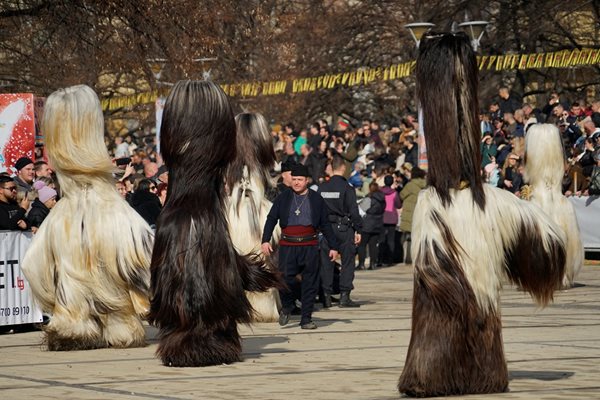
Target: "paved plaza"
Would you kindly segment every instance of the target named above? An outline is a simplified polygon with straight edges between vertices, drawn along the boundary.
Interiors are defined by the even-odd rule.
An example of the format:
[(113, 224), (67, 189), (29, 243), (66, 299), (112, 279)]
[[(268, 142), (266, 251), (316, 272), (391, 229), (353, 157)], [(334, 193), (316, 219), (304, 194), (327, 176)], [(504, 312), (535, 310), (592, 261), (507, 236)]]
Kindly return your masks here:
[[(357, 272), (353, 297), (364, 305), (359, 309), (333, 309), (315, 312), (315, 320), (320, 329), (313, 331), (300, 330), (295, 319), (283, 328), (276, 323), (241, 327), (244, 343), (244, 362), (213, 367), (184, 369), (163, 367), (154, 356), (156, 348), (156, 331), (148, 326), (149, 346), (137, 349), (108, 349), (61, 353), (43, 351), (40, 331), (0, 335), (0, 399), (308, 399), (397, 399), (396, 383), (402, 369), (410, 336), (412, 281), (412, 268), (403, 264), (378, 270)], [(544, 309), (537, 309), (528, 295), (506, 286), (502, 297), (503, 333), (510, 378), (510, 393), (465, 397), (471, 399), (600, 399), (600, 265), (586, 264), (577, 281), (577, 287), (556, 294), (555, 303)]]

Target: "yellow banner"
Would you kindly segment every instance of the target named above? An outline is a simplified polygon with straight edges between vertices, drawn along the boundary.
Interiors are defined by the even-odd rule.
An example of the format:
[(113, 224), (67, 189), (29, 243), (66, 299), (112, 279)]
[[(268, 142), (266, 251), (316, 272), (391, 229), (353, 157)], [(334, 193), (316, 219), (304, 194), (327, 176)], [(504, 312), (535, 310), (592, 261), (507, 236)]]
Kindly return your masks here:
[[(289, 93), (294, 94), (298, 93), (313, 92), (323, 89), (332, 89), (339, 86), (346, 86), (367, 85), (376, 81), (384, 81), (400, 79), (408, 77), (414, 72), (416, 61), (407, 62), (383, 67), (367, 68), (360, 68), (354, 71), (333, 73), (319, 76), (276, 81), (221, 84), (223, 91), (231, 97), (245, 97), (268, 96)], [(545, 53), (493, 55), (478, 56), (478, 64), (479, 70), (493, 70), (498, 71), (518, 69), (517, 70), (547, 68), (570, 68), (580, 66), (600, 64), (600, 49), (584, 49), (586, 48)], [(102, 100), (102, 110), (111, 110), (143, 104), (154, 103), (159, 96), (167, 94), (168, 90), (154, 91), (128, 96), (116, 97)]]

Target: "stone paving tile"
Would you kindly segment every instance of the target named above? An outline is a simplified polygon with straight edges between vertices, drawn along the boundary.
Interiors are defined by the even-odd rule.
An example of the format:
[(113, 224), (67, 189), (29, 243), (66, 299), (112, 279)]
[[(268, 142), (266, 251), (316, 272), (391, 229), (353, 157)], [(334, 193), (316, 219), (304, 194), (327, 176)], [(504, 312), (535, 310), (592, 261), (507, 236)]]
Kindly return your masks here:
[[(33, 332), (0, 335), (0, 399), (198, 399), (395, 399), (399, 397), (395, 387), (404, 362), (410, 335), (412, 288), (412, 270), (409, 266), (400, 265), (379, 270), (357, 272), (353, 296), (364, 304), (359, 310), (333, 308), (314, 313), (319, 329), (310, 332), (300, 330), (295, 319), (288, 326), (281, 328), (275, 323), (240, 327), (244, 342), (244, 363), (192, 369), (166, 368), (154, 357), (156, 329), (147, 327), (149, 346), (139, 349), (106, 349), (83, 352), (53, 353), (41, 350), (41, 333)], [(510, 376), (510, 392), (494, 395), (452, 397), (471, 399), (600, 399), (600, 267), (587, 265), (579, 276), (577, 287), (556, 294), (555, 303), (544, 309), (537, 308), (526, 294), (506, 285), (502, 296), (503, 334)]]

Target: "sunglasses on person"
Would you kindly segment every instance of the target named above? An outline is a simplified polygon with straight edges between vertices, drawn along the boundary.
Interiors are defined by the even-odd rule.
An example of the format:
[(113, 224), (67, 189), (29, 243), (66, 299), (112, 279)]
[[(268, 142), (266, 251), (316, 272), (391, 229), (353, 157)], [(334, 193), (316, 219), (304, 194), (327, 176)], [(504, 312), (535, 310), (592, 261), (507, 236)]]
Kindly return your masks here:
[(155, 186), (151, 186), (150, 185), (149, 190), (153, 191), (157, 190), (157, 187)]
[(17, 191), (17, 186), (11, 186), (7, 187), (3, 187), (3, 189), (11, 191)]

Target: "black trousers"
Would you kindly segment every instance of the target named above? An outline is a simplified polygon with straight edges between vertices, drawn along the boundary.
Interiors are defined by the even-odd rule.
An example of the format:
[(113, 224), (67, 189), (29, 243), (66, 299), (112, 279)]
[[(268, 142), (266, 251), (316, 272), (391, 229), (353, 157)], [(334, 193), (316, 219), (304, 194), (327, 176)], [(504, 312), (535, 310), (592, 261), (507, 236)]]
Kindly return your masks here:
[(380, 238), (380, 244), (385, 244), (386, 250), (384, 254), (382, 254), (381, 248), (379, 254), (380, 262), (385, 263), (392, 263), (393, 256), (395, 247), (395, 233), (396, 225), (392, 224), (384, 224), (384, 230)]
[[(350, 227), (345, 225), (331, 224), (339, 244), (342, 263), (340, 275), (340, 292), (349, 292), (354, 288), (353, 283), (355, 272), (355, 262), (356, 248), (354, 244), (354, 230)], [(332, 294), (333, 277), (335, 265), (329, 258), (329, 254), (330, 248), (325, 237), (320, 241), (321, 251), (321, 283), (325, 294)]]
[[(318, 290), (319, 272), (319, 250), (317, 245), (311, 246), (280, 246), (279, 251), (279, 270), (283, 274), (284, 280), (288, 288), (279, 290), (283, 311), (288, 313), (293, 310), (295, 303), (295, 290), (300, 284), (301, 290), (301, 323), (307, 323), (311, 320), (315, 298)], [(302, 275), (302, 279), (299, 283), (296, 277), (299, 273)]]
[(366, 252), (368, 246), (370, 261), (370, 266), (374, 268), (378, 261), (378, 244), (381, 233), (368, 233), (363, 232), (361, 235), (361, 241), (358, 249), (359, 265), (365, 266)]

